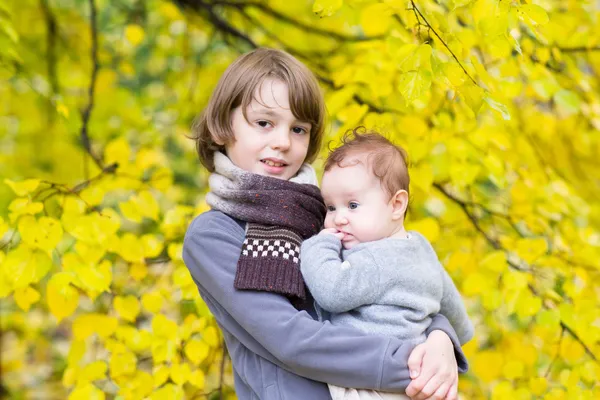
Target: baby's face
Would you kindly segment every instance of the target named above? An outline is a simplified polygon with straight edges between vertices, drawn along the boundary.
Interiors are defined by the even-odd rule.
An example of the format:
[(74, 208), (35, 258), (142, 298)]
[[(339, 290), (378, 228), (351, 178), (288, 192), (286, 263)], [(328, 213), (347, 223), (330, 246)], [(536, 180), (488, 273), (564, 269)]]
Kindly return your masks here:
[(342, 240), (345, 249), (349, 249), (359, 243), (379, 240), (391, 236), (397, 226), (398, 222), (392, 220), (393, 208), (389, 201), (389, 195), (382, 187), (379, 179), (361, 162), (354, 165), (342, 167), (335, 166), (325, 173), (322, 180), (322, 192), (327, 208), (325, 223), (325, 228), (334, 228), (345, 234)]

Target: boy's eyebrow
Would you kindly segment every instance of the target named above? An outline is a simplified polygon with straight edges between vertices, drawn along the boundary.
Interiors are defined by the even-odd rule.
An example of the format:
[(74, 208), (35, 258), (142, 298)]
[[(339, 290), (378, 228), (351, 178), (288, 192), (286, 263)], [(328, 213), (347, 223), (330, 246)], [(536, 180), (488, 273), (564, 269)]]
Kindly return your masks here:
[[(250, 111), (251, 112), (255, 114), (259, 114), (266, 115), (272, 117), (279, 117), (279, 114), (271, 109), (261, 106), (257, 108), (251, 108)], [(305, 124), (309, 125), (313, 125), (309, 122), (296, 119), (296, 122)]]

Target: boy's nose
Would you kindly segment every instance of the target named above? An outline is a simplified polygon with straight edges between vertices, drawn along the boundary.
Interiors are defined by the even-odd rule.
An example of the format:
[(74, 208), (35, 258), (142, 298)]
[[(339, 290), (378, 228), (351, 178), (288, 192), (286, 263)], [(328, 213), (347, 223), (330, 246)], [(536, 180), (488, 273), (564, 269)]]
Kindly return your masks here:
[(282, 150), (286, 150), (290, 147), (290, 143), (289, 132), (285, 129), (279, 129), (274, 132), (275, 136), (270, 146), (274, 149)]

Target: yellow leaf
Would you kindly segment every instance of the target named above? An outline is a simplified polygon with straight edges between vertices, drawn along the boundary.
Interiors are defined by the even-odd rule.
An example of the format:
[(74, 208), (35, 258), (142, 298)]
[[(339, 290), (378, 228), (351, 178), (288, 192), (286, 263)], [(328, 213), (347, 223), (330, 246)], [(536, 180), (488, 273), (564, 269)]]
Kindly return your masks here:
[(176, 323), (161, 314), (157, 314), (159, 315), (155, 315), (152, 321), (152, 329), (155, 336), (169, 340), (174, 340), (177, 336), (178, 328)]
[(5, 281), (12, 289), (20, 289), (25, 288), (32, 283), (38, 282), (48, 273), (53, 263), (46, 253), (37, 250), (33, 250), (22, 244), (8, 253), (2, 265), (2, 270)]
[(28, 179), (20, 182), (16, 182), (9, 179), (4, 179), (4, 182), (14, 191), (17, 196), (26, 196), (31, 193), (35, 191), (39, 185), (40, 180), (36, 179)]
[(313, 4), (312, 11), (320, 17), (328, 17), (334, 14), (343, 4), (343, 0), (316, 0)]
[(426, 237), (429, 241), (433, 243), (439, 238), (440, 230), (439, 225), (436, 219), (429, 217), (410, 223), (409, 226), (409, 230), (414, 230), (420, 233)]
[(543, 25), (548, 23), (549, 19), (548, 15), (545, 10), (541, 7), (537, 5), (533, 4), (526, 4), (516, 9), (520, 17), (528, 20), (535, 24)]
[(131, 151), (130, 147), (128, 143), (124, 138), (121, 137), (108, 143), (104, 151), (105, 157), (105, 163), (110, 164), (116, 162), (120, 165), (125, 165), (128, 163), (131, 156)]
[(81, 386), (77, 386), (69, 396), (67, 400), (105, 400), (105, 394), (100, 390), (90, 383)]
[(485, 276), (477, 272), (469, 274), (463, 283), (462, 288), (462, 293), (466, 296), (473, 296), (484, 292), (487, 285), (487, 281)]
[(29, 311), (32, 304), (36, 303), (40, 299), (40, 295), (38, 291), (33, 288), (29, 286), (27, 288), (21, 289), (16, 290), (14, 294), (15, 301), (20, 308), (25, 312)]
[(179, 242), (179, 243), (174, 242), (176, 243), (170, 243), (168, 247), (168, 251), (167, 251), (169, 256), (172, 261), (183, 261), (182, 250), (183, 252), (183, 243)]
[(119, 296), (115, 297), (113, 304), (114, 308), (118, 313), (121, 318), (127, 321), (131, 322), (135, 322), (136, 318), (140, 311), (140, 305), (138, 299), (134, 296), (128, 295), (126, 296)]
[(138, 45), (144, 40), (145, 33), (142, 27), (138, 25), (134, 24), (126, 25), (125, 32), (125, 36), (128, 41), (134, 46)]
[(44, 208), (43, 204), (39, 202), (33, 202), (28, 199), (24, 198), (17, 198), (10, 203), (8, 208), (11, 213), (9, 215), (9, 220), (13, 223), (22, 215), (34, 215), (42, 211)]
[(363, 8), (360, 13), (360, 23), (366, 36), (377, 36), (382, 35), (388, 31), (393, 22), (392, 15), (393, 11), (387, 3), (374, 3)]
[(533, 377), (529, 379), (529, 387), (531, 391), (531, 393), (535, 396), (540, 396), (545, 393), (548, 387), (548, 381), (546, 378), (542, 377)]
[(430, 164), (423, 163), (410, 171), (411, 179), (411, 184), (418, 187), (427, 193), (431, 190), (434, 179), (433, 169)]
[(128, 351), (118, 354), (112, 354), (109, 363), (110, 375), (113, 379), (134, 374), (136, 372), (137, 364), (137, 359), (134, 353)]
[(4, 220), (0, 215), (0, 239), (7, 233), (9, 229), (9, 225), (7, 223), (6, 224)]
[(220, 345), (218, 332), (214, 326), (208, 326), (204, 331), (202, 335), (202, 339), (212, 347), (217, 347)]
[(190, 375), (188, 381), (189, 379), (190, 384), (194, 385), (195, 387), (199, 389), (203, 389), (205, 386), (205, 375), (203, 371), (199, 369), (195, 369)]
[(126, 261), (134, 263), (140, 263), (144, 262), (144, 250), (143, 245), (140, 239), (131, 233), (127, 233), (120, 239), (120, 246), (119, 253)]
[(174, 383), (180, 386), (187, 382), (191, 371), (190, 370), (189, 364), (185, 363), (173, 363), (170, 370), (170, 376)]
[(123, 202), (119, 204), (119, 208), (124, 217), (134, 222), (139, 223), (142, 221), (143, 217), (142, 211), (138, 204), (130, 199), (129, 201)]
[(61, 240), (63, 235), (63, 230), (59, 221), (50, 217), (40, 217), (38, 221), (33, 216), (27, 215), (19, 220), (18, 228), (22, 238), (23, 242), (34, 248), (39, 248), (51, 256), (52, 252)]
[(104, 248), (97, 246), (93, 246), (87, 243), (82, 242), (78, 241), (75, 245), (75, 250), (82, 260), (84, 260), (89, 264), (95, 264), (99, 262), (106, 252)]
[(533, 263), (540, 257), (546, 254), (548, 250), (548, 245), (546, 239), (542, 238), (525, 238), (517, 241), (516, 246), (516, 252), (521, 259), (528, 263)]
[(150, 400), (184, 400), (184, 392), (182, 388), (170, 383), (165, 385), (159, 389), (153, 392), (150, 397)]
[(152, 258), (157, 257), (161, 253), (163, 248), (164, 240), (161, 240), (158, 236), (150, 234), (146, 234), (141, 237), (142, 242), (144, 251), (144, 257), (148, 258)]
[(82, 368), (78, 376), (78, 385), (89, 383), (95, 380), (101, 380), (106, 378), (107, 364), (103, 361), (95, 361)]
[(141, 300), (142, 304), (145, 309), (154, 314), (159, 313), (162, 307), (163, 301), (163, 296), (157, 291), (154, 291), (143, 294)]
[(156, 388), (161, 386), (166, 382), (169, 377), (170, 372), (169, 367), (163, 364), (164, 365), (155, 365), (153, 368), (153, 375), (154, 387)]
[(184, 266), (178, 266), (175, 270), (172, 275), (173, 283), (181, 288), (194, 285), (194, 283), (192, 279), (188, 269)]
[(409, 71), (401, 74), (398, 85), (398, 89), (402, 94), (405, 100), (410, 103), (420, 98), (431, 86), (431, 73), (426, 70), (420, 70), (416, 71)]
[(144, 216), (157, 221), (159, 214), (159, 206), (157, 201), (152, 194), (148, 191), (142, 191), (135, 197), (135, 201)]
[(101, 186), (97, 185), (93, 185), (88, 187), (82, 191), (81, 190), (80, 197), (85, 200), (89, 206), (97, 206), (101, 204), (103, 200), (105, 194), (105, 190)]
[(120, 387), (119, 394), (124, 399), (146, 399), (149, 394), (153, 391), (153, 377), (147, 372), (137, 370), (134, 376), (120, 382)]
[(148, 269), (146, 265), (147, 264), (139, 263), (130, 264), (129, 273), (132, 278), (137, 281), (141, 281), (144, 277), (146, 277), (148, 273)]
[(503, 357), (501, 353), (494, 351), (482, 351), (475, 354), (472, 365), (473, 372), (482, 382), (489, 383), (499, 378), (502, 372), (503, 362)]
[(62, 378), (62, 382), (63, 386), (67, 388), (75, 385), (79, 372), (79, 368), (77, 367), (67, 367), (64, 372)]
[(76, 340), (83, 340), (95, 333), (102, 339), (107, 338), (114, 333), (118, 326), (118, 322), (116, 318), (105, 315), (92, 313), (92, 314), (79, 315), (73, 323), (73, 334)]
[(481, 262), (480, 267), (494, 272), (499, 273), (505, 272), (508, 268), (508, 265), (505, 252), (503, 251), (493, 251), (486, 256)]
[(69, 365), (74, 365), (78, 363), (83, 357), (86, 351), (86, 345), (85, 341), (77, 340), (71, 342), (68, 356), (67, 361)]
[(206, 359), (209, 353), (209, 349), (208, 345), (204, 342), (196, 339), (192, 339), (185, 345), (184, 351), (186, 356), (193, 364), (197, 365)]

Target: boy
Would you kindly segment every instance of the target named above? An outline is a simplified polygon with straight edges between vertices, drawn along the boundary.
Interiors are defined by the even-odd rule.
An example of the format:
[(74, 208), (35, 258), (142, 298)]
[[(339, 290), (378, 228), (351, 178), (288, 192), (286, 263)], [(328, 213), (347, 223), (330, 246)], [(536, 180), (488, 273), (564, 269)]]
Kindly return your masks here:
[[(425, 332), (431, 322), (431, 316), (440, 313), (447, 317), (457, 333), (462, 345), (473, 337), (473, 328), (459, 294), (451, 279), (439, 262), (433, 249), (426, 239), (417, 232), (404, 230), (404, 218), (408, 204), (409, 175), (404, 151), (376, 132), (361, 134), (357, 129), (343, 138), (343, 144), (330, 154), (325, 164), (325, 171), (322, 181), (322, 192), (327, 208), (325, 227), (319, 234), (303, 242), (301, 250), (301, 269), (306, 283), (319, 306), (327, 313), (332, 324), (352, 326), (371, 334), (389, 335), (418, 344), (426, 339)], [(348, 389), (329, 385), (333, 400), (376, 399), (382, 398), (399, 399), (405, 396), (366, 390)]]

